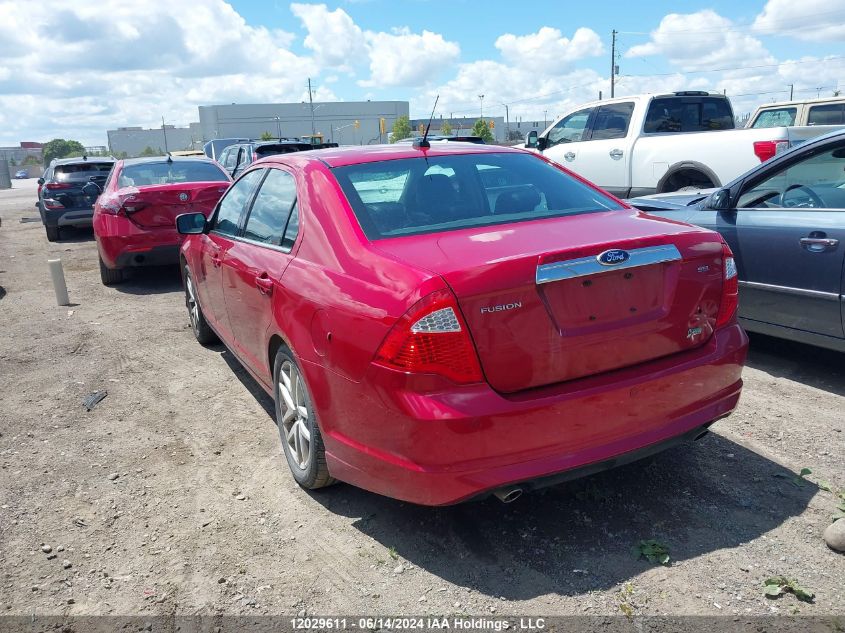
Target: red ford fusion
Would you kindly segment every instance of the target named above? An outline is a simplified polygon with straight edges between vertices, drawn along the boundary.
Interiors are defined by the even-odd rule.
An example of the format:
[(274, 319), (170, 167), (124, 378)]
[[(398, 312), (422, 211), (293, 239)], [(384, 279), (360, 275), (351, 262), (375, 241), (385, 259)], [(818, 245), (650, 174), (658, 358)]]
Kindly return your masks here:
[(214, 161), (203, 158), (162, 157), (118, 160), (112, 169), (94, 208), (93, 226), (99, 253), (99, 262), (102, 284), (109, 285), (121, 282), (127, 269), (134, 267), (177, 263), (181, 237), (176, 230), (175, 219), (177, 215), (188, 212), (210, 213), (231, 182), (230, 177)]
[(403, 145), (332, 149), (275, 156), (254, 163), (228, 190), (210, 217), (192, 213), (178, 217), (179, 231), (190, 235), (180, 249), (186, 300), (193, 331), (201, 344), (221, 339), (273, 399), (285, 457), (295, 480), (306, 489), (318, 488), (339, 480), (388, 496), (426, 505), (450, 504), (492, 493), (509, 502), (524, 491), (641, 458), (684, 440), (696, 439), (737, 406), (748, 340), (737, 322), (737, 275), (732, 253), (716, 232), (640, 213), (541, 156), (517, 149), (456, 143), (425, 147)]

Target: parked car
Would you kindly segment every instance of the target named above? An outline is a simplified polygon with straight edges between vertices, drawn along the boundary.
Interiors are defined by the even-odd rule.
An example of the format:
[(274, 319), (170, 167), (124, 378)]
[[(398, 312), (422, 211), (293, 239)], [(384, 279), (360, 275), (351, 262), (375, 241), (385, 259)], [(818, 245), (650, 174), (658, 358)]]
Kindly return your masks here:
[(750, 117), (746, 127), (755, 129), (783, 126), (814, 126), (845, 125), (845, 97), (832, 97), (830, 98), (799, 100), (765, 104), (758, 107)]
[(619, 197), (636, 196), (675, 191), (689, 187), (696, 188), (718, 187), (790, 146), (828, 131), (834, 128), (804, 127), (735, 130), (733, 113), (729, 100), (722, 94), (687, 91), (661, 95), (630, 96), (589, 103), (564, 114), (539, 136), (532, 130), (525, 146), (534, 148)]
[(252, 139), (244, 138), (222, 138), (220, 139), (214, 139), (207, 142), (203, 145), (203, 151), (207, 157), (215, 160), (219, 160), (220, 155), (225, 148), (235, 143), (248, 142)]
[(449, 504), (492, 492), (509, 502), (528, 489), (623, 463), (705, 433), (710, 424), (735, 409), (748, 340), (735, 318), (736, 292), (733, 257), (717, 233), (638, 212), (533, 152), (487, 145), (444, 143), (426, 149), (407, 144), (342, 148), (273, 156), (252, 164), (221, 199), (212, 215), (184, 214), (176, 222), (186, 239), (181, 250), (186, 302), (195, 337), (203, 344), (220, 338), (273, 399), (285, 457), (296, 482), (310, 490), (341, 480), (384, 495), (430, 505)]
[[(132, 267), (169, 264), (178, 262), (178, 251), (181, 239), (175, 228), (175, 216), (187, 212), (209, 213), (229, 186), (231, 179), (214, 161), (206, 158), (164, 156), (160, 157), (118, 160), (94, 208), (94, 232), (98, 249), (101, 280), (104, 286), (122, 282), (125, 270)], [(93, 183), (90, 188), (100, 190)]]
[(337, 143), (328, 143), (318, 144), (312, 143), (310, 139), (306, 141), (295, 139), (282, 139), (273, 141), (254, 141), (233, 144), (229, 146), (220, 153), (218, 161), (233, 178), (237, 178), (248, 166), (257, 160), (268, 156), (299, 151), (306, 151), (331, 147), (337, 147)]
[(85, 156), (76, 158), (54, 159), (42, 177), (38, 179), (38, 199), (37, 204), (48, 241), (54, 242), (59, 240), (61, 228), (66, 226), (81, 227), (88, 227), (92, 226), (93, 209), (98, 193), (93, 189), (83, 190), (90, 181), (102, 187), (116, 159), (109, 157), (89, 157)]
[(14, 178), (17, 179), (27, 179), (29, 178), (29, 174), (27, 170), (23, 169), (15, 172)]
[[(485, 142), (483, 138), (479, 136), (461, 135), (451, 135), (447, 136), (443, 135), (429, 135), (425, 138), (430, 142), (465, 142), (479, 144), (484, 144)], [(419, 135), (395, 141), (398, 143), (414, 143), (420, 140)]]
[(741, 300), (740, 321), (746, 329), (845, 352), (845, 326), (842, 308), (845, 297), (845, 152), (845, 132), (837, 132), (817, 139), (782, 154), (750, 171), (715, 192), (691, 192), (634, 199), (630, 203), (654, 215), (692, 223), (720, 232), (737, 256)]

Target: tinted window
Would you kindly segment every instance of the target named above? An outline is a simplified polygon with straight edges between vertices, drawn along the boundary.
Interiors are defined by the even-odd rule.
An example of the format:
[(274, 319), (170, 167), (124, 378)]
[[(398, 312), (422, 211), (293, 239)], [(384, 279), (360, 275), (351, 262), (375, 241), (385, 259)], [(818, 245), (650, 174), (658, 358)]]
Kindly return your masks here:
[(755, 120), (751, 127), (754, 128), (765, 128), (785, 126), (790, 126), (794, 125), (797, 110), (793, 107), (788, 108), (781, 108), (762, 111)]
[(592, 126), (591, 140), (616, 139), (626, 137), (634, 107), (634, 103), (625, 103), (611, 104), (600, 107)]
[(239, 220), (245, 205), (250, 199), (255, 186), (263, 174), (264, 170), (256, 170), (248, 173), (234, 183), (228, 190), (220, 202), (214, 222), (214, 231), (228, 235), (237, 235)]
[(807, 121), (808, 125), (837, 125), (845, 123), (845, 104), (831, 104), (810, 107)]
[(113, 163), (82, 163), (78, 164), (69, 164), (55, 166), (54, 175), (56, 181), (61, 182), (88, 181), (91, 176), (99, 176), (103, 177), (107, 176), (112, 167)]
[(586, 126), (593, 109), (586, 109), (574, 113), (564, 118), (555, 125), (550, 131), (548, 135), (548, 146), (566, 142), (575, 142), (584, 140)]
[(276, 169), (271, 169), (256, 196), (244, 230), (244, 237), (272, 245), (282, 245), (282, 239), (289, 216), (296, 197), (296, 188), (294, 179), (289, 173)]
[(669, 97), (653, 99), (649, 107), (644, 126), (644, 133), (688, 132), (727, 129), (734, 129), (733, 114), (727, 99), (716, 97), (709, 98)]
[(485, 153), (396, 160), (351, 165), (333, 170), (368, 238), (373, 239), (428, 233), (609, 210), (622, 208), (614, 201), (534, 155)]
[(239, 147), (234, 147), (232, 148), (227, 148), (225, 151), (225, 156), (222, 163), (226, 169), (232, 171), (235, 167), (235, 163), (237, 156)]
[(299, 223), (298, 203), (295, 202), (289, 218), (282, 242), (282, 247), (290, 250), (293, 246), (298, 233)]
[(119, 177), (118, 187), (156, 185), (191, 182), (222, 181), (229, 181), (228, 176), (216, 164), (206, 161), (176, 160), (172, 162), (147, 162), (135, 164), (125, 165)]

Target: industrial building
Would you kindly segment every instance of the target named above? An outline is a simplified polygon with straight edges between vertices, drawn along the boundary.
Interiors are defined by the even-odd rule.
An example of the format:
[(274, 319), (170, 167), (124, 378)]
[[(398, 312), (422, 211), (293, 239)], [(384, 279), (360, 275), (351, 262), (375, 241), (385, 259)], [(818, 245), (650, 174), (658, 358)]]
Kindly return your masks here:
[(209, 140), (216, 138), (259, 138), (264, 133), (277, 137), (297, 137), (314, 134), (322, 134), (325, 141), (334, 142), (344, 145), (386, 142), (388, 135), (381, 133), (380, 124), (384, 118), (386, 132), (390, 131), (395, 120), (401, 116), (409, 116), (409, 103), (405, 101), (352, 101), (348, 102), (333, 102), (262, 104), (241, 104), (198, 106), (202, 138)]
[[(547, 125), (542, 121), (523, 121), (521, 117), (516, 120), (507, 120), (503, 117), (485, 117), (483, 119), (487, 122), (493, 121), (493, 125), (490, 130), (496, 142), (505, 143), (508, 139), (508, 132), (510, 131), (511, 140), (524, 139), (530, 131), (535, 130), (539, 132), (543, 131)], [(448, 122), (452, 129), (452, 135), (470, 135), (473, 127), (479, 117), (446, 117), (439, 115), (432, 120), (430, 134), (439, 134), (444, 123)], [(428, 122), (427, 118), (410, 120), (411, 127), (415, 134), (419, 134), (425, 127)]]
[(201, 149), (203, 140), (202, 134), (199, 123), (192, 123), (187, 127), (178, 127), (171, 125), (148, 129), (140, 127), (120, 127), (115, 130), (107, 130), (109, 152), (115, 156), (127, 156), (132, 157), (140, 155), (147, 147), (160, 154), (170, 151), (193, 149)]

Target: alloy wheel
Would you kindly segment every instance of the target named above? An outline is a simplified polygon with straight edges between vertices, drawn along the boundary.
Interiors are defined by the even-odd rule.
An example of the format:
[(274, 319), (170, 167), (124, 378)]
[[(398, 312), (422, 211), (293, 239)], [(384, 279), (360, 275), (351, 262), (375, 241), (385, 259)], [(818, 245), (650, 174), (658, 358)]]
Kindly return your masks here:
[(282, 434), (291, 456), (300, 469), (307, 470), (311, 457), (311, 434), (309, 426), (309, 412), (307, 406), (304, 383), (298, 369), (290, 361), (284, 361), (280, 367), (278, 388), (282, 418), (280, 423), (282, 427)]
[(198, 331), (199, 315), (199, 308), (194, 289), (191, 277), (187, 275), (185, 282), (187, 307), (188, 307), (191, 325), (195, 333)]

